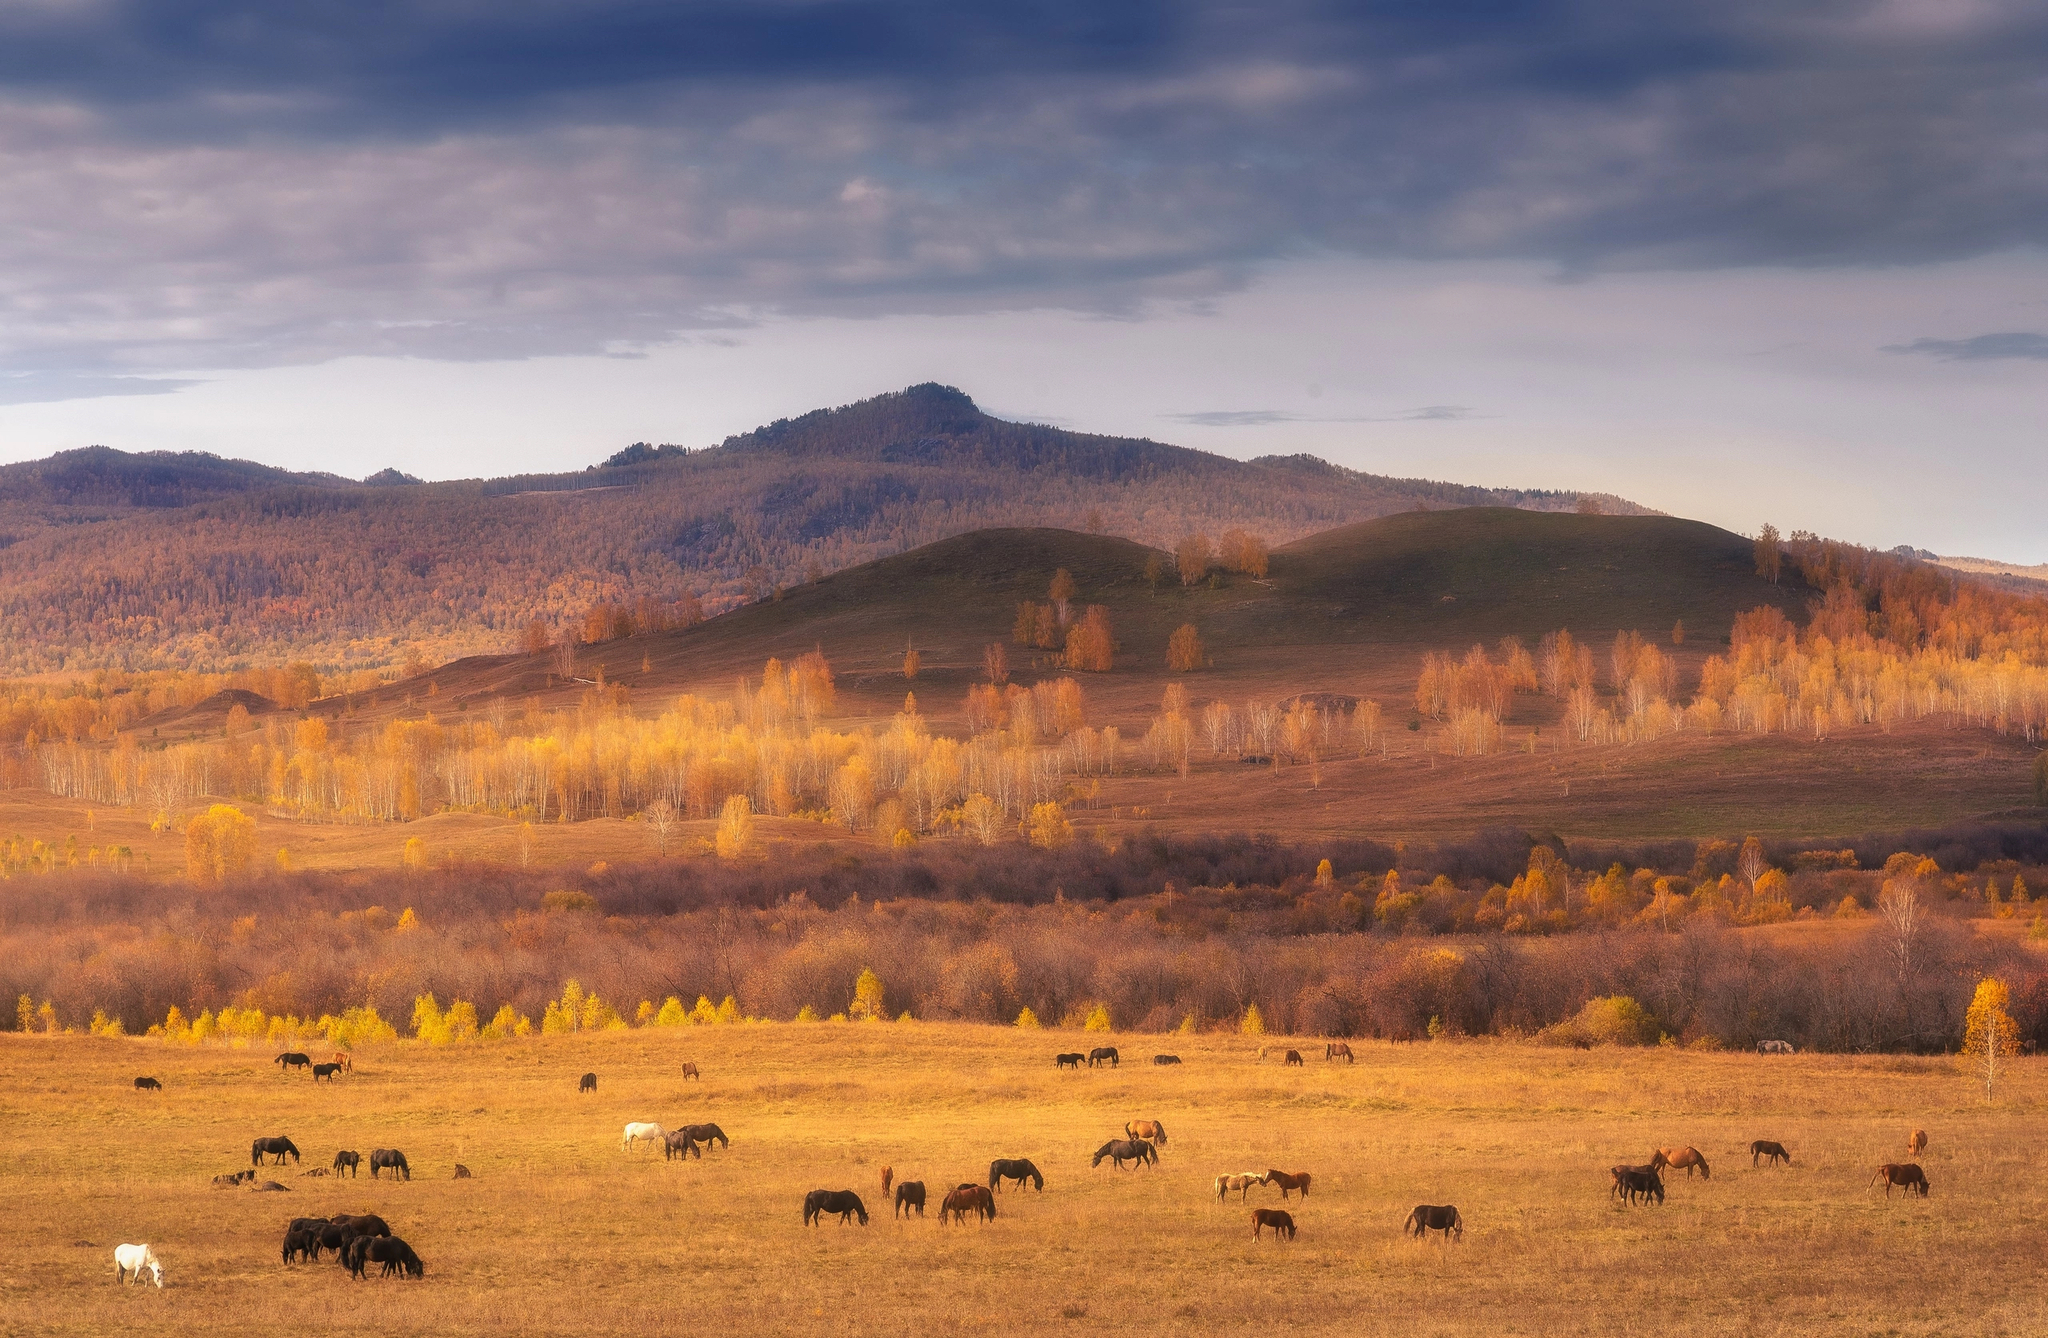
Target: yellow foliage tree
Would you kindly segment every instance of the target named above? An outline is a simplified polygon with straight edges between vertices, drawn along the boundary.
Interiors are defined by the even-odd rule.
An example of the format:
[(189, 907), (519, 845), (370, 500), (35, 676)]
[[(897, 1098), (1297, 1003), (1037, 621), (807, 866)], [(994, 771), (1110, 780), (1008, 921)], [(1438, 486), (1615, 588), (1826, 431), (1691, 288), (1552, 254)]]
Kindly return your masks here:
[(1193, 586), (1204, 579), (1215, 560), (1214, 548), (1208, 536), (1198, 531), (1184, 536), (1176, 547), (1175, 553), (1177, 569), (1183, 586)]
[(885, 987), (879, 977), (870, 969), (864, 968), (856, 982), (853, 1000), (849, 1012), (854, 1019), (883, 1021), (888, 1019), (885, 1007)]
[(1073, 832), (1072, 825), (1066, 818), (1060, 803), (1048, 801), (1036, 804), (1031, 808), (1027, 826), (1030, 840), (1033, 845), (1046, 849), (1057, 849), (1071, 842)]
[(1991, 1098), (2004, 1061), (2020, 1052), (2020, 1044), (2017, 1024), (2007, 1011), (2009, 992), (2005, 982), (1996, 978), (1986, 978), (1980, 981), (1966, 1016), (1963, 1056), (1973, 1072), (1982, 1076), (1987, 1099)]
[(1084, 1030), (1092, 1032), (1108, 1032), (1112, 1030), (1112, 1020), (1106, 1005), (1097, 1003), (1084, 1021)]
[(254, 821), (233, 805), (216, 804), (188, 823), (186, 834), (186, 858), (188, 875), (197, 883), (214, 884), (245, 871), (254, 856), (256, 830)]
[(1249, 1036), (1261, 1036), (1267, 1032), (1261, 1013), (1255, 1002), (1247, 1005), (1240, 1024), (1240, 1033)]
[(1193, 624), (1184, 624), (1171, 635), (1167, 649), (1167, 665), (1171, 672), (1191, 672), (1203, 667), (1204, 653), (1197, 630)]
[(1018, 1028), (1027, 1029), (1037, 1029), (1041, 1027), (1040, 1020), (1032, 1009), (1027, 1006), (1020, 1011), (1015, 1024)]
[(715, 839), (717, 854), (723, 859), (738, 859), (747, 854), (752, 846), (754, 825), (751, 802), (745, 794), (732, 794), (725, 801)]

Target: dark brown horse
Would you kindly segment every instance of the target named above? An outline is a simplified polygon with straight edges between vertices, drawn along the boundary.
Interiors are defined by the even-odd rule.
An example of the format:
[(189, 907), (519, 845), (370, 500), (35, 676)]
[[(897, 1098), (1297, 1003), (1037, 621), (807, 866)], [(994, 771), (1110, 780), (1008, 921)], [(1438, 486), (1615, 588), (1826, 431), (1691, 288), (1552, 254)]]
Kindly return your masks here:
[(1285, 1051), (1284, 1066), (1300, 1066), (1305, 1062), (1298, 1050), (1290, 1049)]
[(1454, 1236), (1462, 1240), (1463, 1229), (1460, 1214), (1454, 1205), (1417, 1205), (1411, 1213), (1405, 1228), (1408, 1232), (1419, 1239), (1432, 1229), (1442, 1230), (1447, 1241)]
[(1664, 1187), (1655, 1167), (1651, 1165), (1635, 1166), (1621, 1165), (1611, 1168), (1612, 1183), (1611, 1196), (1619, 1195), (1628, 1203), (1633, 1203), (1640, 1199), (1646, 1202), (1653, 1197), (1661, 1205), (1665, 1198)]
[(1107, 1063), (1113, 1067), (1120, 1066), (1120, 1057), (1116, 1047), (1099, 1047), (1090, 1051), (1087, 1057), (1087, 1063), (1090, 1068), (1095, 1067), (1101, 1063)]
[(322, 1063), (313, 1065), (312, 1069), (314, 1080), (318, 1082), (324, 1080), (332, 1081), (334, 1077), (342, 1071), (341, 1066), (333, 1063)]
[(1269, 1227), (1274, 1230), (1276, 1242), (1284, 1236), (1290, 1241), (1296, 1236), (1296, 1227), (1291, 1215), (1287, 1211), (1262, 1208), (1252, 1211), (1255, 1239), (1259, 1238), (1265, 1228)]
[(1904, 1164), (1884, 1164), (1878, 1168), (1873, 1178), (1873, 1184), (1880, 1179), (1884, 1182), (1888, 1199), (1894, 1186), (1905, 1189), (1909, 1194), (1916, 1191), (1924, 1198), (1930, 1193), (1930, 1185), (1922, 1169), (1918, 1164), (1908, 1163)]
[(287, 1154), (295, 1164), (300, 1160), (299, 1151), (289, 1139), (284, 1137), (257, 1138), (252, 1144), (252, 1166), (259, 1166), (263, 1164), (263, 1158), (267, 1155), (275, 1155), (277, 1165), (282, 1165)]
[(339, 1214), (329, 1219), (333, 1224), (347, 1228), (359, 1235), (387, 1237), (391, 1234), (388, 1224), (379, 1216), (372, 1214), (357, 1215)]
[(721, 1146), (729, 1148), (729, 1140), (723, 1130), (715, 1123), (687, 1124), (680, 1130), (696, 1142), (707, 1145), (715, 1142)]
[(1019, 1183), (1021, 1189), (1023, 1182), (1028, 1179), (1033, 1182), (1033, 1188), (1042, 1192), (1044, 1183), (1043, 1177), (1038, 1168), (1029, 1159), (997, 1159), (990, 1164), (988, 1188), (1000, 1193), (1002, 1180), (1011, 1180)]
[(381, 1169), (391, 1169), (396, 1177), (409, 1181), (410, 1177), (409, 1165), (402, 1151), (395, 1149), (374, 1149), (370, 1157), (373, 1179), (377, 1179)]
[(1753, 1167), (1757, 1165), (1760, 1158), (1768, 1158), (1770, 1163), (1774, 1165), (1781, 1161), (1790, 1164), (1791, 1160), (1789, 1153), (1781, 1143), (1768, 1140), (1757, 1140), (1752, 1143)]
[(277, 1056), (273, 1062), (278, 1064), (282, 1072), (294, 1068), (308, 1068), (313, 1063), (308, 1055), (300, 1052), (287, 1052)]
[(1348, 1063), (1356, 1062), (1352, 1050), (1348, 1043), (1340, 1041), (1326, 1043), (1326, 1061), (1341, 1057)]
[(906, 1181), (897, 1185), (895, 1192), (895, 1209), (892, 1216), (898, 1213), (907, 1217), (913, 1206), (920, 1217), (924, 1215), (926, 1200), (925, 1187), (922, 1181)]
[(597, 1089), (597, 1075), (593, 1072), (587, 1072), (579, 1079), (579, 1094), (586, 1092), (594, 1093)]
[(159, 1080), (154, 1077), (139, 1077), (134, 1080), (134, 1086), (136, 1090), (147, 1090), (162, 1091), (162, 1085)]
[(337, 1152), (331, 1167), (337, 1176), (345, 1168), (353, 1179), (358, 1175), (361, 1159), (360, 1154), (349, 1149)]
[(681, 1077), (686, 1080), (691, 1079), (701, 1080), (701, 1073), (697, 1064), (692, 1061), (685, 1061), (681, 1068)]
[(967, 1214), (974, 1211), (985, 1224), (996, 1216), (996, 1206), (993, 1196), (987, 1187), (964, 1182), (948, 1193), (942, 1202), (941, 1223), (946, 1223), (949, 1213), (956, 1222), (964, 1223)]
[(869, 1222), (868, 1214), (859, 1196), (852, 1190), (821, 1190), (809, 1191), (804, 1202), (804, 1221), (807, 1226), (820, 1224), (823, 1216), (829, 1213), (838, 1214), (842, 1225), (848, 1224), (857, 1214), (860, 1225), (866, 1226)]
[(686, 1159), (692, 1156), (702, 1159), (702, 1151), (698, 1144), (690, 1138), (686, 1130), (680, 1129), (666, 1132), (664, 1139), (664, 1160), (680, 1156)]
[(1156, 1163), (1158, 1154), (1151, 1144), (1143, 1140), (1111, 1140), (1097, 1150), (1091, 1163), (1091, 1168), (1096, 1167), (1106, 1158), (1111, 1159), (1116, 1169), (1124, 1169), (1125, 1161), (1131, 1161), (1141, 1166)]
[(1069, 1068), (1079, 1069), (1088, 1056), (1080, 1052), (1059, 1053), (1055, 1057), (1056, 1068), (1062, 1069)]
[(1305, 1199), (1308, 1195), (1312, 1178), (1309, 1172), (1290, 1174), (1275, 1170), (1267, 1170), (1266, 1175), (1268, 1184), (1282, 1187), (1284, 1201), (1291, 1191), (1298, 1190)]

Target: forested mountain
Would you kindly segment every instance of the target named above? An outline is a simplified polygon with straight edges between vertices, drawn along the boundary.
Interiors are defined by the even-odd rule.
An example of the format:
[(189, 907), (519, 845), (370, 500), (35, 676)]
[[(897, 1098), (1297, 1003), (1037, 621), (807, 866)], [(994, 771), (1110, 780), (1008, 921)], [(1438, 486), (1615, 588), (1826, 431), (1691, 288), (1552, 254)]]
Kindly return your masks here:
[[(1489, 489), (1357, 473), (1305, 455), (1244, 462), (1156, 442), (1097, 436), (989, 418), (957, 389), (928, 385), (766, 426), (704, 450), (635, 445), (579, 473), (423, 484), (386, 472), (363, 483), (193, 454), (130, 455), (98, 447), (0, 470), (0, 673), (165, 668), (212, 670), (301, 658), (327, 669), (392, 665), (411, 653), (430, 661), (507, 648), (537, 619), (554, 635), (580, 625), (595, 604), (724, 609), (842, 568), (968, 531), (995, 526), (1055, 526), (1113, 534), (1167, 548), (1188, 531), (1244, 527), (1275, 546), (1341, 524), (1409, 510), (1486, 506), (1575, 511), (1581, 494)], [(1599, 497), (1602, 510), (1640, 512), (1619, 498)]]

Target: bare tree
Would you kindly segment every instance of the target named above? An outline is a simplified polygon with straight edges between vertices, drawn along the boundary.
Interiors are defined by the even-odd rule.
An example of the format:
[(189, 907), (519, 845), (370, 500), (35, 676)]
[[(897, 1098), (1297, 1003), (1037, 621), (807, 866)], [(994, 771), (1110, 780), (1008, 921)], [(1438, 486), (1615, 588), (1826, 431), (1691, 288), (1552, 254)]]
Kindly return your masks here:
[(1891, 959), (1902, 992), (1914, 970), (1919, 932), (1919, 905), (1915, 880), (1908, 875), (1885, 881), (1877, 907), (1887, 926), (1886, 955)]
[(677, 820), (675, 807), (664, 797), (655, 801), (644, 810), (644, 816), (656, 834), (658, 854), (666, 855), (666, 843)]

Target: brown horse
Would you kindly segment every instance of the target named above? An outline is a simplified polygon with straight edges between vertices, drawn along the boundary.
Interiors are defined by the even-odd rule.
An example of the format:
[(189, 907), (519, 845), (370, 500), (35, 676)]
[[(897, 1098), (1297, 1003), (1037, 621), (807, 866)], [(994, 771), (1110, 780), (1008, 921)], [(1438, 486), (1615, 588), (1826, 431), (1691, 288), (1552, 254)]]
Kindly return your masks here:
[(913, 1206), (920, 1217), (924, 1215), (926, 1200), (925, 1185), (920, 1181), (909, 1181), (897, 1184), (895, 1195), (895, 1212), (907, 1217)]
[(347, 1052), (334, 1052), (330, 1061), (336, 1067), (336, 1071), (344, 1073), (353, 1073), (352, 1056)]
[(1930, 1193), (1929, 1183), (1921, 1167), (1916, 1164), (1903, 1164), (1885, 1164), (1880, 1166), (1874, 1175), (1872, 1183), (1883, 1180), (1888, 1199), (1894, 1186), (1904, 1189), (1910, 1194), (1916, 1190), (1924, 1199)]
[(1923, 1130), (1917, 1129), (1911, 1132), (1909, 1139), (1909, 1153), (1917, 1159), (1924, 1151), (1927, 1145), (1927, 1133)]
[(1667, 1168), (1674, 1170), (1685, 1169), (1689, 1179), (1694, 1168), (1698, 1168), (1703, 1178), (1710, 1178), (1710, 1168), (1706, 1160), (1697, 1148), (1687, 1147), (1654, 1150), (1650, 1165), (1652, 1169), (1661, 1170)]
[(1275, 1232), (1276, 1241), (1284, 1237), (1290, 1241), (1296, 1236), (1296, 1227), (1290, 1213), (1283, 1210), (1263, 1208), (1252, 1211), (1255, 1239), (1259, 1238), (1264, 1228), (1271, 1227)]
[(1761, 1158), (1768, 1158), (1770, 1163), (1774, 1165), (1781, 1161), (1790, 1164), (1791, 1160), (1789, 1153), (1780, 1142), (1766, 1140), (1757, 1140), (1752, 1143), (1753, 1169)]
[(686, 1079), (696, 1079), (701, 1081), (701, 1073), (697, 1064), (693, 1061), (685, 1061), (681, 1069), (681, 1078)]
[(946, 1222), (950, 1213), (957, 1222), (964, 1223), (968, 1212), (975, 1212), (984, 1223), (993, 1219), (996, 1214), (995, 1198), (986, 1187), (969, 1183), (962, 1183), (946, 1195), (942, 1202), (941, 1219), (942, 1224)]
[(1284, 1061), (1284, 1066), (1301, 1066), (1304, 1062), (1299, 1050), (1289, 1049), (1285, 1052)]
[(1137, 1120), (1127, 1122), (1126, 1129), (1127, 1138), (1142, 1139), (1163, 1147), (1168, 1138), (1162, 1123), (1155, 1120)]
[(1419, 1205), (1410, 1213), (1405, 1229), (1418, 1239), (1424, 1237), (1430, 1229), (1442, 1230), (1447, 1241), (1451, 1239), (1454, 1233), (1461, 1241), (1463, 1232), (1461, 1217), (1456, 1207), (1452, 1205)]
[(886, 1165), (881, 1170), (882, 1193), (884, 1200), (888, 1200), (894, 1179), (893, 1167)]
[(1293, 1190), (1299, 1190), (1305, 1199), (1309, 1194), (1311, 1174), (1306, 1172), (1291, 1174), (1269, 1169), (1265, 1174), (1267, 1183), (1282, 1187), (1284, 1201)]
[(1341, 1057), (1348, 1063), (1356, 1062), (1351, 1048), (1346, 1042), (1338, 1041), (1326, 1044), (1326, 1062)]

